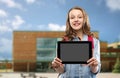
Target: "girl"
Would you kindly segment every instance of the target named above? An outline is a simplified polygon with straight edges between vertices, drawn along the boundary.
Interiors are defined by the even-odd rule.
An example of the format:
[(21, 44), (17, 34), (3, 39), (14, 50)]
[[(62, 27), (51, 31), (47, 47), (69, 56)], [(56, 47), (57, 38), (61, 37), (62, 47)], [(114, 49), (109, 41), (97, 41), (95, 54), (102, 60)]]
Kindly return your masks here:
[(65, 35), (63, 38), (64, 41), (88, 41), (88, 38), (89, 36), (93, 38), (93, 46), (94, 48), (92, 49), (93, 53), (93, 57), (86, 62), (89, 64), (84, 65), (86, 64), (62, 64), (62, 60), (56, 57), (52, 62), (52, 66), (59, 74), (59, 78), (96, 78), (96, 74), (100, 71), (101, 64), (100, 63), (100, 51), (99, 40), (97, 38), (96, 39), (92, 33), (91, 34), (89, 20), (87, 15), (83, 9), (79, 7), (74, 7), (70, 9), (68, 13), (66, 24), (66, 28)]

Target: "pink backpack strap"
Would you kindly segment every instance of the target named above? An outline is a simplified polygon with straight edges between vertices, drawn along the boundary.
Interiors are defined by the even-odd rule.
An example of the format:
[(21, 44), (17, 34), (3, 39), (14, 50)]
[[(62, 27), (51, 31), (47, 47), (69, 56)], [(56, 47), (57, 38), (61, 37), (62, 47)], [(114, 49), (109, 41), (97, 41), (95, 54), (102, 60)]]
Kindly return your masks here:
[(92, 43), (92, 49), (94, 49), (94, 44), (93, 37), (92, 36), (88, 36), (88, 41), (91, 41)]
[(66, 36), (65, 35), (62, 39), (62, 41), (69, 41), (69, 38)]

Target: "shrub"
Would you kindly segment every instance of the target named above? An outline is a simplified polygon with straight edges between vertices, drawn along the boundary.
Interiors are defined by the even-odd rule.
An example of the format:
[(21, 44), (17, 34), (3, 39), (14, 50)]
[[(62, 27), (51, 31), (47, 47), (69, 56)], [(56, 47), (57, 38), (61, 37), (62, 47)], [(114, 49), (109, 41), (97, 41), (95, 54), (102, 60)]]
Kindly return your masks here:
[(114, 68), (112, 72), (115, 73), (120, 73), (120, 64), (119, 57), (118, 57), (114, 66)]

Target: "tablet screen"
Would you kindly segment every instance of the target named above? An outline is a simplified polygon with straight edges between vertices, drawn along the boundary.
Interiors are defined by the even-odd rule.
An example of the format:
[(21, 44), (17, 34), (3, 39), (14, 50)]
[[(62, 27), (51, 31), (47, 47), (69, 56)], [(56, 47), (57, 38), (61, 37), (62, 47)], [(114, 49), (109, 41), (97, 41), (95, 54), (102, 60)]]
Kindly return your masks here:
[(58, 41), (57, 46), (57, 57), (61, 59), (63, 64), (67, 63), (70, 64), (74, 64), (74, 63), (78, 64), (76, 63), (81, 64), (87, 64), (88, 58), (89, 60), (92, 56), (92, 45), (91, 47), (92, 43), (89, 41), (65, 41), (67, 42), (62, 41)]

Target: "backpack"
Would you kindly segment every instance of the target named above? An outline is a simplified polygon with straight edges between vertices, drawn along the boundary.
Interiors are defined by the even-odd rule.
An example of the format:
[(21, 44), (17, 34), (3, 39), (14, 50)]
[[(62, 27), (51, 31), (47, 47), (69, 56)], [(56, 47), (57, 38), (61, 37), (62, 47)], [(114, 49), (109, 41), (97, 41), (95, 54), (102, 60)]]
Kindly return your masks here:
[(88, 36), (88, 41), (91, 41), (92, 43), (92, 49), (94, 49), (94, 44), (93, 37), (92, 36)]

